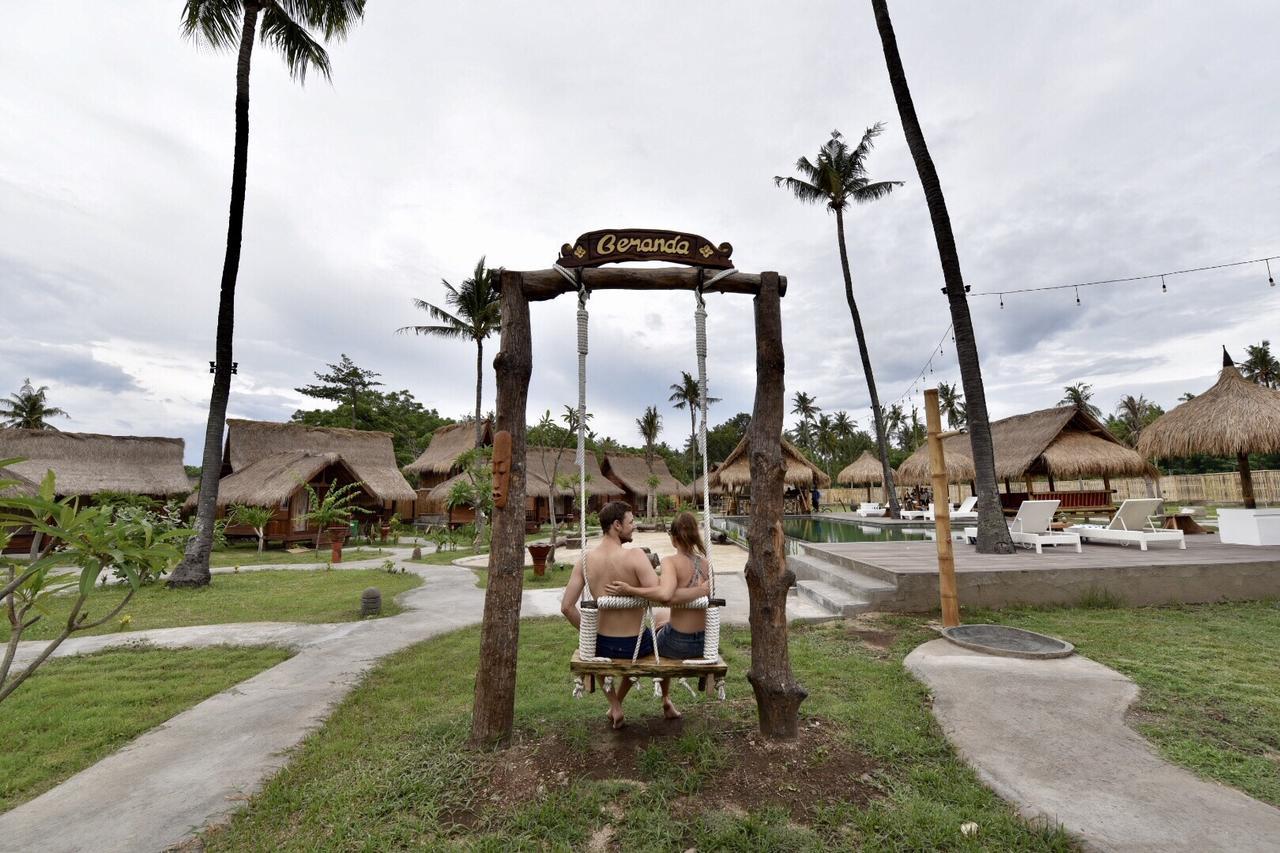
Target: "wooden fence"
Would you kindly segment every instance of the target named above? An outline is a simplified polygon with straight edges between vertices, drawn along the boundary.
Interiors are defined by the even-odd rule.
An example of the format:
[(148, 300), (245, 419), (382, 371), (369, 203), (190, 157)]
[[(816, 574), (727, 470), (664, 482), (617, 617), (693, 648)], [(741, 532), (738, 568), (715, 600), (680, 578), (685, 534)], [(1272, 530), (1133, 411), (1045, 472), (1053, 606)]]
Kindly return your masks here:
[[(1191, 475), (1169, 475), (1160, 477), (1158, 483), (1140, 478), (1113, 478), (1110, 483), (1116, 503), (1128, 498), (1137, 498), (1160, 495), (1169, 503), (1191, 504), (1243, 504), (1243, 498), (1238, 471)], [(1280, 470), (1252, 471), (1255, 496), (1259, 505), (1280, 505)], [(855, 507), (868, 499), (865, 487), (835, 487), (822, 491), (823, 505), (841, 503)], [(1056, 491), (1078, 491), (1101, 490), (1104, 486), (1102, 479), (1055, 480)], [(958, 504), (972, 493), (968, 482), (950, 485), (951, 500)], [(884, 491), (878, 487), (872, 487), (873, 500), (884, 502)], [(1049, 491), (1048, 480), (1037, 480), (1036, 491)], [(1023, 481), (1013, 483), (1015, 490), (1025, 490)]]

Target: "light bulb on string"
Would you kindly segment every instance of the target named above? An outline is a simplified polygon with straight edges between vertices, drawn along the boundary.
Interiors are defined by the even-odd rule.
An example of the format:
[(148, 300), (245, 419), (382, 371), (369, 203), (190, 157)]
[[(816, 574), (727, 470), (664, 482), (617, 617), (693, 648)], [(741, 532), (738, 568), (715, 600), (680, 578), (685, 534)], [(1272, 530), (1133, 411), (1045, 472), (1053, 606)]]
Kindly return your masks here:
[(1081, 302), (1079, 294), (1078, 287), (1075, 287), (1075, 300), (1077, 305), (1081, 305)]
[(1161, 278), (1161, 285), (1162, 293), (1167, 293), (1167, 289), (1165, 281), (1165, 277), (1162, 273)]
[(999, 304), (1000, 310), (1004, 308), (1003, 296), (1002, 292), (1000, 295), (999, 293)]
[(1269, 260), (1268, 258), (1265, 262), (1267, 270), (1269, 284), (1271, 287), (1275, 287), (1275, 282), (1270, 267)]

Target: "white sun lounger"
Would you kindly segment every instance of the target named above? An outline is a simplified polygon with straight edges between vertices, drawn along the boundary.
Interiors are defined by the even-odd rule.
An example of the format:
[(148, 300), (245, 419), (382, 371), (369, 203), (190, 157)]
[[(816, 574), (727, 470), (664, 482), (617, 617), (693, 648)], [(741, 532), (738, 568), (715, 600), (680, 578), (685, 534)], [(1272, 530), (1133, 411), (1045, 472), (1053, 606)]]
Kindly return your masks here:
[(1181, 550), (1186, 548), (1183, 530), (1157, 528), (1154, 518), (1155, 513), (1162, 501), (1158, 498), (1125, 499), (1107, 526), (1083, 524), (1070, 526), (1068, 530), (1078, 534), (1087, 542), (1117, 542), (1124, 546), (1135, 543), (1144, 551), (1148, 550), (1148, 545), (1154, 543), (1176, 543)]
[(881, 506), (878, 502), (874, 503), (862, 502), (856, 511), (858, 515), (865, 518), (870, 517), (877, 517), (882, 516), (885, 512), (885, 508)]
[[(959, 508), (951, 511), (949, 517), (952, 522), (969, 521), (976, 521), (978, 517), (976, 510), (977, 496), (971, 496), (959, 505)], [(936, 521), (936, 517), (934, 504), (930, 504), (929, 510), (925, 514), (924, 519), (931, 521)]]
[(930, 503), (927, 510), (904, 510), (900, 511), (900, 518), (906, 520), (912, 520), (933, 519), (934, 504)]
[[(1059, 503), (1059, 500), (1050, 500), (1034, 501), (1030, 500), (1022, 502), (1015, 517), (1010, 524), (1010, 534), (1014, 543), (1033, 547), (1037, 554), (1042, 554), (1043, 545), (1074, 545), (1077, 554), (1082, 551), (1081, 538), (1078, 534), (1066, 531), (1053, 531), (1048, 528)], [(967, 527), (964, 531), (966, 541), (977, 542), (977, 527)]]

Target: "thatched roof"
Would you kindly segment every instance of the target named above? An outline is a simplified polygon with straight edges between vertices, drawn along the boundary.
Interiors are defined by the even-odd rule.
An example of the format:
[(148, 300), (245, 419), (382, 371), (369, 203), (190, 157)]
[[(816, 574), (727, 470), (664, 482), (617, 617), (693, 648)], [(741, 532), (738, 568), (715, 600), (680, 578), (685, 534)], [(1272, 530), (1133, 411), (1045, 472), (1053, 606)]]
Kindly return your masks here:
[[(229, 420), (225, 456), (233, 474), (241, 472), (253, 464), (272, 456), (301, 453), (316, 456), (331, 454), (338, 455), (373, 496), (380, 500), (414, 500), (417, 494), (404, 478), (396, 464), (391, 433), (308, 426), (300, 424), (236, 420)], [(274, 464), (283, 465), (289, 461), (281, 458)]]
[[(526, 492), (529, 496), (547, 498), (551, 491), (549, 484), (558, 476), (569, 476), (574, 482), (571, 488), (555, 488), (556, 496), (577, 495), (578, 468), (576, 461), (576, 448), (570, 448), (561, 452), (553, 448), (531, 446), (526, 448)], [(585, 471), (588, 478), (586, 488), (588, 496), (621, 497), (625, 491), (604, 476), (594, 452), (587, 450), (585, 461)], [(558, 465), (555, 457), (560, 453)]]
[(1217, 381), (1209, 390), (1176, 407), (1144, 428), (1139, 436), (1138, 451), (1147, 458), (1176, 458), (1196, 454), (1236, 457), (1240, 453), (1272, 453), (1280, 451), (1280, 393), (1248, 380), (1241, 375), (1224, 351), (1224, 365)]
[(0, 487), (0, 496), (7, 497), (35, 497), (39, 491), (39, 485), (31, 480), (8, 468), (0, 468), (0, 481), (10, 481), (10, 485), (6, 487)]
[[(810, 487), (816, 484), (820, 488), (830, 487), (831, 479), (819, 467), (810, 461), (792, 444), (785, 437), (781, 437), (783, 459), (786, 465), (784, 480), (787, 485)], [(748, 449), (749, 432), (711, 476), (711, 487), (719, 485), (729, 487), (749, 484), (751, 479)]]
[(868, 450), (864, 450), (859, 457), (839, 472), (836, 478), (837, 483), (856, 485), (880, 485), (883, 481), (883, 469), (880, 459), (874, 455)]
[[(435, 430), (428, 446), (418, 458), (404, 468), (404, 472), (412, 477), (427, 473), (444, 474), (453, 471), (460, 456), (467, 451), (476, 448), (474, 419), (442, 426)], [(482, 425), (483, 445), (492, 444), (492, 425), (487, 419)]]
[[(1153, 475), (1155, 471), (1139, 454), (1123, 445), (1094, 417), (1072, 406), (1066, 406), (1036, 411), (991, 422), (991, 430), (997, 478), (1022, 479), (1028, 476), (1079, 477)], [(944, 439), (943, 447), (948, 479), (952, 482), (971, 480), (975, 477), (968, 434), (961, 434)], [(918, 449), (898, 467), (898, 480), (903, 484), (928, 483), (931, 475), (927, 443)]]
[(190, 488), (183, 466), (184, 441), (180, 438), (120, 436), (28, 429), (0, 429), (0, 459), (20, 457), (26, 461), (11, 464), (9, 470), (34, 483), (39, 483), (49, 469), (54, 471), (58, 496), (81, 496), (107, 491), (158, 497), (187, 494)]
[[(638, 495), (647, 495), (649, 491), (648, 481), (650, 476), (649, 464), (642, 455), (614, 453), (607, 453), (604, 458), (602, 466), (605, 476), (618, 483), (631, 492)], [(655, 491), (656, 495), (680, 497), (688, 495), (689, 487), (679, 482), (670, 472), (664, 459), (659, 456), (655, 456), (652, 467), (652, 475), (658, 477), (659, 481)]]
[[(302, 451), (289, 451), (264, 457), (221, 479), (218, 487), (217, 506), (223, 508), (234, 505), (277, 507), (300, 487), (328, 467), (335, 464), (345, 468), (353, 480), (360, 480), (359, 476), (338, 453), (315, 454)], [(186, 502), (187, 508), (195, 508), (198, 494), (193, 494)], [(365, 485), (363, 490), (372, 497), (379, 498)]]

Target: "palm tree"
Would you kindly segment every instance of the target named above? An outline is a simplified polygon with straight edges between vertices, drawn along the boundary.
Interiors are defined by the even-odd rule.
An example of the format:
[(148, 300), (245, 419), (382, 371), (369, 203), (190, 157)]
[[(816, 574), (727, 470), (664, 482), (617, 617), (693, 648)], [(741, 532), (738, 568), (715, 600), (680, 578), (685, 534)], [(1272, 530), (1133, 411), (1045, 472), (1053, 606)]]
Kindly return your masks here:
[(892, 517), (898, 517), (899, 509), (890, 466), (888, 441), (867, 345), (858, 308), (854, 297), (844, 229), (844, 212), (850, 201), (860, 204), (869, 203), (883, 198), (903, 183), (899, 181), (869, 181), (866, 169), (866, 160), (872, 150), (875, 137), (883, 131), (883, 125), (878, 123), (865, 131), (859, 144), (851, 150), (838, 131), (833, 131), (830, 140), (820, 148), (815, 163), (804, 157), (798, 159), (794, 167), (801, 177), (774, 176), (775, 186), (787, 188), (802, 203), (823, 203), (835, 213), (838, 245), (844, 281), (846, 299), (853, 323), (871, 403), (878, 446)]
[[(669, 400), (677, 410), (688, 408), (691, 420), (691, 437), (690, 441), (691, 453), (691, 469), (696, 479), (698, 450), (697, 443), (697, 415), (701, 407), (701, 401), (698, 381), (693, 375), (686, 371), (681, 371), (681, 381), (670, 386), (671, 393)], [(708, 395), (707, 402), (708, 406), (721, 400)]]
[(7, 428), (16, 428), (58, 431), (47, 419), (53, 417), (69, 417), (68, 413), (60, 408), (48, 406), (46, 400), (47, 386), (33, 387), (29, 378), (26, 378), (17, 393), (9, 396), (8, 400), (0, 401), (0, 418), (4, 421), (3, 426)]
[(1155, 406), (1142, 395), (1135, 397), (1131, 395), (1127, 395), (1118, 402), (1116, 410), (1116, 420), (1120, 425), (1121, 439), (1131, 447), (1136, 447), (1139, 436), (1142, 430), (1151, 419)]
[(966, 412), (963, 399), (954, 383), (939, 383), (938, 390), (940, 413), (947, 418), (948, 427), (953, 430), (963, 427), (966, 421)]
[(476, 446), (481, 446), (483, 439), (483, 424), (481, 418), (482, 391), (484, 370), (483, 359), (483, 341), (500, 329), (500, 270), (485, 268), (485, 257), (481, 257), (474, 268), (473, 275), (456, 288), (446, 280), (441, 280), (446, 290), (445, 303), (454, 309), (453, 313), (420, 299), (413, 299), (415, 307), (427, 311), (432, 319), (438, 321), (439, 325), (409, 326), (398, 328), (396, 333), (408, 333), (474, 341), (476, 348), (476, 367), (475, 426)]
[(292, 77), (303, 84), (308, 71), (314, 69), (327, 80), (332, 79), (328, 53), (311, 32), (323, 33), (322, 40), (342, 39), (363, 14), (364, 0), (185, 0), (181, 25), (184, 36), (218, 50), (237, 50), (234, 153), (226, 249), (222, 271), (215, 348), (214, 376), (202, 458), (202, 473), (195, 524), (196, 534), (188, 542), (184, 557), (170, 576), (168, 587), (208, 585), (210, 579), (209, 564), (221, 464), (223, 433), (233, 364), (234, 301), (241, 250), (246, 189), (249, 124), (249, 84), (253, 44), (261, 13), (261, 41), (275, 49), (284, 59)]
[(953, 233), (937, 172), (929, 153), (914, 106), (900, 56), (886, 0), (871, 0), (886, 60), (887, 70), (907, 142), (917, 169), (930, 213), (945, 283), (968, 417), (971, 450), (975, 468), (979, 516), (977, 549), (979, 553), (1013, 553), (1013, 544), (1000, 506), (989, 420), (977, 346)]
[(1070, 405), (1095, 417), (1101, 417), (1101, 410), (1095, 405), (1090, 402), (1093, 395), (1091, 385), (1081, 382), (1064, 387), (1064, 395), (1057, 405), (1063, 406)]
[(853, 437), (856, 426), (855, 422), (850, 418), (847, 412), (843, 410), (839, 410), (834, 415), (832, 421), (832, 429), (840, 440), (847, 440)]
[(1269, 340), (1263, 340), (1260, 345), (1251, 345), (1246, 347), (1247, 359), (1239, 365), (1241, 374), (1248, 379), (1269, 388), (1280, 388), (1280, 361), (1271, 353)]
[(894, 403), (886, 410), (885, 417), (885, 426), (886, 434), (890, 437), (898, 435), (902, 428), (905, 420), (905, 413), (901, 403)]
[[(653, 468), (657, 440), (661, 430), (662, 420), (656, 406), (648, 406), (641, 417), (636, 420), (637, 427), (644, 441), (644, 454), (649, 472), (649, 479), (653, 480), (655, 475)], [(646, 515), (651, 518), (656, 515), (656, 495), (651, 485), (647, 498)]]

